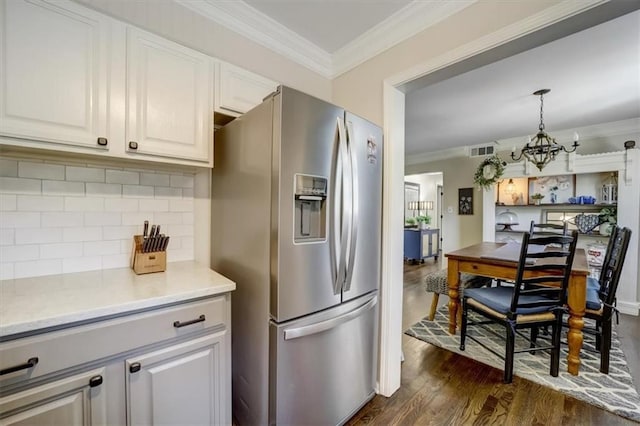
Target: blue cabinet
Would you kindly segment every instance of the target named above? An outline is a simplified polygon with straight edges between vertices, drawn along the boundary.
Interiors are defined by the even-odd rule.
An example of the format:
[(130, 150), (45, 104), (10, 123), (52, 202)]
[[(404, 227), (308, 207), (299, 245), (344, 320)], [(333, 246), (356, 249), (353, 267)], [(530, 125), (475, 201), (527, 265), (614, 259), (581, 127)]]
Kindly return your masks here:
[(439, 253), (439, 229), (404, 229), (404, 259), (409, 260), (424, 262), (424, 259), (432, 257), (437, 261)]

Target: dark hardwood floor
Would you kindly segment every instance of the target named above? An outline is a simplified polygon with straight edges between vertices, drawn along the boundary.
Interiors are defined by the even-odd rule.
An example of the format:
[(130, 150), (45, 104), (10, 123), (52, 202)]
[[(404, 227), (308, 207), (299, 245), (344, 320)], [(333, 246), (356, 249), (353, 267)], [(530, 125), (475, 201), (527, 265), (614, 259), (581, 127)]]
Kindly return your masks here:
[[(402, 366), (401, 388), (388, 398), (377, 395), (349, 421), (348, 425), (372, 424), (379, 425), (454, 425), (465, 424), (483, 425), (487, 424), (504, 425), (617, 425), (637, 424), (614, 414), (516, 376), (512, 384), (503, 384), (501, 371), (403, 334), (403, 353), (405, 359)], [(440, 268), (440, 264), (431, 259), (422, 264), (405, 266), (404, 275), (403, 330), (427, 315), (432, 295), (425, 292), (422, 284), (424, 276)], [(638, 387), (640, 321), (638, 317), (621, 315), (617, 330), (635, 382)], [(441, 295), (439, 305), (447, 304), (448, 298)]]

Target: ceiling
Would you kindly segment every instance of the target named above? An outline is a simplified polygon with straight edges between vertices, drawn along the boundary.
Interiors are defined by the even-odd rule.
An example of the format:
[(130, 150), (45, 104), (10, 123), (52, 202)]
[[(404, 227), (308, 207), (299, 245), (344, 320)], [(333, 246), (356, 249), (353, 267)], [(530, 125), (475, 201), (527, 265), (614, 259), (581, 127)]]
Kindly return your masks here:
[[(413, 81), (402, 87), (406, 94), (406, 160), (422, 160), (429, 153), (460, 147), (491, 143), (519, 145), (538, 129), (540, 100), (531, 94), (538, 89), (552, 89), (544, 99), (544, 120), (547, 131), (562, 143), (573, 134), (574, 129), (640, 117), (640, 3), (627, 0), (613, 0), (536, 32)], [(173, 0), (329, 78), (333, 78), (399, 42), (473, 4), (475, 0)]]
[(526, 136), (535, 134), (539, 126), (540, 98), (532, 95), (535, 90), (548, 88), (552, 91), (544, 97), (544, 123), (548, 132), (553, 136), (555, 130), (574, 130), (582, 127), (640, 117), (640, 12), (636, 11), (560, 39), (438, 82), (408, 93), (406, 97), (406, 155), (410, 155), (456, 147), (479, 145), (512, 138), (520, 138), (523, 144)]
[(338, 50), (354, 40), (359, 36), (388, 18), (393, 14), (409, 4), (412, 0), (295, 0), (243, 0), (247, 4), (263, 13), (311, 42), (330, 54), (334, 53)]

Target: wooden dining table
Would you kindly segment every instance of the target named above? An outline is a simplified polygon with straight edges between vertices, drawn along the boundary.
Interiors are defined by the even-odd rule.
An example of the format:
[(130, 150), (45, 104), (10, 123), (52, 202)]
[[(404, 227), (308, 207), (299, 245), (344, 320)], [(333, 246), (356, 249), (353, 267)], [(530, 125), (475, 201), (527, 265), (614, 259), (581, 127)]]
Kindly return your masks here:
[[(493, 242), (483, 242), (444, 254), (448, 260), (449, 312), (449, 333), (456, 334), (458, 312), (460, 308), (459, 293), (460, 273), (466, 273), (511, 281), (515, 280), (518, 264), (517, 260), (509, 258), (491, 258), (492, 254), (507, 243)], [(578, 375), (580, 366), (580, 353), (583, 342), (583, 334), (584, 318), (586, 303), (586, 284), (589, 271), (586, 256), (584, 249), (576, 249), (568, 287), (568, 300), (569, 318), (568, 323), (569, 329), (567, 337), (569, 352), (567, 358), (568, 372), (574, 375)]]

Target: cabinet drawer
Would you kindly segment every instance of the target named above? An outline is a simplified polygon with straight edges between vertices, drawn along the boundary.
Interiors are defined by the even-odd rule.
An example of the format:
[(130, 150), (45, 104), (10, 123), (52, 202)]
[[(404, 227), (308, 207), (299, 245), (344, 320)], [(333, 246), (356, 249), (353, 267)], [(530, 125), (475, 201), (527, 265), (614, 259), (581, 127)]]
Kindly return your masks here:
[(6, 342), (0, 344), (0, 370), (26, 364), (31, 358), (39, 358), (35, 365), (0, 376), (0, 383), (4, 386), (23, 380), (30, 379), (148, 345), (215, 327), (223, 328), (228, 326), (230, 315), (228, 294), (214, 298), (112, 319)]

